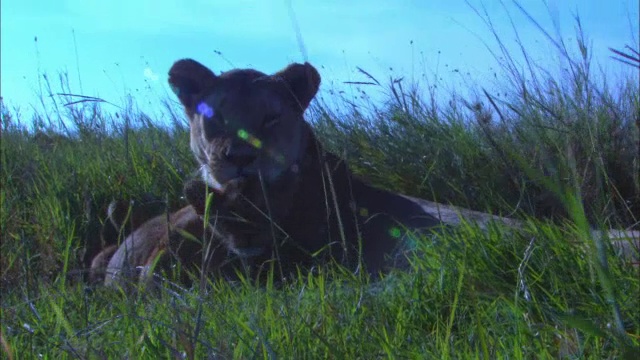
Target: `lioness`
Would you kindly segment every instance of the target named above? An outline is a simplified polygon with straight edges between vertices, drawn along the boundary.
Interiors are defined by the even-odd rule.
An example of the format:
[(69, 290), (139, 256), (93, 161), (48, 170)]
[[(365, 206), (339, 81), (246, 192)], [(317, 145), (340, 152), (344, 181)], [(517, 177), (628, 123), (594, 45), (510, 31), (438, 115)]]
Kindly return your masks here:
[[(320, 76), (311, 64), (292, 64), (276, 74), (268, 75), (252, 69), (237, 69), (218, 75), (194, 60), (184, 59), (176, 62), (169, 71), (169, 82), (183, 106), (190, 122), (191, 148), (199, 163), (202, 181), (190, 181), (185, 186), (185, 194), (190, 205), (170, 215), (153, 218), (132, 232), (118, 248), (107, 249), (95, 262), (105, 263), (108, 258), (106, 283), (119, 282), (123, 274), (138, 274), (137, 268), (147, 269), (159, 259), (177, 258), (182, 265), (197, 265), (212, 247), (216, 250), (205, 263), (205, 271), (213, 269), (224, 275), (240, 263), (232, 258), (240, 258), (243, 266), (249, 263), (252, 276), (266, 264), (274, 264), (284, 272), (336, 260), (354, 269), (364, 269), (368, 274), (376, 275), (405, 264), (404, 250), (408, 249), (414, 230), (434, 229), (445, 223), (456, 224), (465, 218), (484, 224), (495, 221), (517, 226), (513, 220), (407, 197), (372, 187), (351, 174), (344, 161), (324, 149), (302, 116), (320, 86)], [(189, 238), (205, 240), (210, 248), (204, 249), (201, 242), (184, 240)], [(207, 210), (206, 194), (214, 196)]]
[(354, 269), (364, 268), (369, 274), (375, 275), (402, 264), (408, 239), (415, 230), (437, 227), (442, 223), (409, 199), (371, 186), (351, 174), (345, 162), (335, 155), (324, 150), (309, 124), (304, 121), (303, 114), (320, 87), (320, 75), (312, 65), (295, 63), (270, 76), (253, 69), (238, 69), (215, 75), (210, 69), (191, 59), (183, 59), (174, 63), (169, 72), (169, 83), (182, 104), (190, 122), (190, 146), (201, 167), (202, 182), (187, 183), (187, 197), (199, 214), (204, 214), (204, 192), (213, 192), (210, 222), (215, 222), (216, 236), (236, 255), (248, 260), (256, 269), (274, 259), (278, 267), (291, 271), (300, 266), (307, 267), (334, 259)]

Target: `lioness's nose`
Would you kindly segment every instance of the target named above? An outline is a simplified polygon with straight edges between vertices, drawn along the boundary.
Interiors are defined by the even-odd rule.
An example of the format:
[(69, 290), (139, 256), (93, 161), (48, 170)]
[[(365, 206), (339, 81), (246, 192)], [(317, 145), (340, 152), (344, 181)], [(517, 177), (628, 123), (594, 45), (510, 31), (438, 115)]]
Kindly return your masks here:
[(248, 165), (257, 159), (257, 155), (256, 150), (246, 142), (242, 141), (243, 142), (233, 142), (227, 149), (225, 155), (227, 160), (233, 164), (239, 167), (243, 167)]

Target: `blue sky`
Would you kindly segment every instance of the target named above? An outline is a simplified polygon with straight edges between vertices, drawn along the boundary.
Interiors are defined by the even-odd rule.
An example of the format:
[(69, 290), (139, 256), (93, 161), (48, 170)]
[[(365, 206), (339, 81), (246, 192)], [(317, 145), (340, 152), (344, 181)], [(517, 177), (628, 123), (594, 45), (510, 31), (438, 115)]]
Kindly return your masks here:
[[(172, 0), (118, 0), (102, 1), (80, 0), (2, 0), (1, 5), (1, 95), (8, 104), (26, 110), (37, 103), (38, 74), (47, 73), (53, 81), (54, 90), (58, 89), (55, 79), (60, 71), (68, 71), (73, 93), (100, 97), (120, 105), (125, 94), (130, 93), (145, 110), (157, 106), (157, 100), (168, 92), (166, 74), (172, 63), (179, 58), (191, 57), (219, 72), (235, 67), (253, 67), (268, 73), (277, 71), (289, 62), (305, 60), (297, 41), (291, 14), (293, 10), (309, 61), (318, 67), (323, 78), (324, 95), (329, 88), (350, 90), (342, 82), (368, 80), (355, 69), (361, 67), (381, 80), (386, 80), (392, 75), (427, 82), (436, 78), (456, 89), (491, 78), (496, 68), (495, 61), (485, 45), (496, 49), (492, 34), (470, 5), (480, 9), (484, 6), (506, 45), (517, 51), (515, 37), (508, 14), (512, 17), (523, 42), (536, 60), (551, 67), (559, 65), (557, 53), (511, 1), (479, 0), (414, 1), (396, 0), (291, 0), (264, 1)], [(594, 62), (609, 74), (619, 75), (631, 69), (610, 59), (607, 47), (621, 48), (626, 44), (638, 46), (638, 0), (632, 0), (522, 0), (521, 4), (550, 33), (559, 35), (575, 49), (575, 14), (579, 15), (593, 50)]]

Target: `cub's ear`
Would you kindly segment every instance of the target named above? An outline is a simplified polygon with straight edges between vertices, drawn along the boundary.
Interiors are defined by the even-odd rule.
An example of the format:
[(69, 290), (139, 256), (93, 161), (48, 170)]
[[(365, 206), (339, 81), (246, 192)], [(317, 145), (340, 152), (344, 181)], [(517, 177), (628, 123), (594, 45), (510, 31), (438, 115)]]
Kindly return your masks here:
[(283, 80), (286, 84), (288, 89), (296, 101), (296, 105), (300, 106), (301, 111), (304, 111), (318, 91), (321, 79), (319, 72), (310, 64), (306, 62), (304, 64), (294, 63), (289, 65), (284, 69), (273, 75), (274, 78)]
[(213, 72), (209, 69), (195, 60), (189, 59), (183, 59), (175, 62), (169, 71), (169, 77), (168, 81), (172, 89), (184, 106), (187, 113), (190, 118), (195, 112), (195, 103), (197, 96), (213, 84), (217, 78)]

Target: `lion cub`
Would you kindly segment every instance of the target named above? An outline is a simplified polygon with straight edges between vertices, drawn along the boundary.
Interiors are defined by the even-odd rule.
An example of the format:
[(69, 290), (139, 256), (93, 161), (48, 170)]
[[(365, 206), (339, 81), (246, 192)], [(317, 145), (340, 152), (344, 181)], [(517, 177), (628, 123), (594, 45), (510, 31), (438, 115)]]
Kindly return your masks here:
[[(182, 270), (180, 274), (183, 282), (188, 282), (187, 272), (200, 269), (204, 263), (208, 270), (214, 270), (222, 265), (226, 256), (226, 249), (220, 247), (220, 243), (213, 238), (210, 227), (205, 223), (192, 206), (188, 205), (170, 214), (150, 215), (155, 213), (144, 207), (129, 208), (127, 203), (113, 201), (109, 208), (108, 217), (116, 229), (122, 229), (126, 221), (131, 228), (128, 234), (120, 244), (109, 245), (93, 258), (90, 271), (90, 283), (102, 282), (106, 285), (123, 285), (137, 279), (144, 281), (151, 277), (155, 268), (167, 270), (170, 265), (179, 265)], [(207, 253), (206, 259), (202, 257), (203, 250)]]

